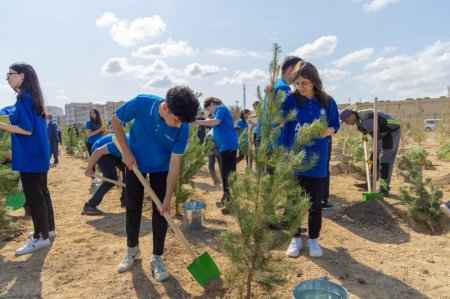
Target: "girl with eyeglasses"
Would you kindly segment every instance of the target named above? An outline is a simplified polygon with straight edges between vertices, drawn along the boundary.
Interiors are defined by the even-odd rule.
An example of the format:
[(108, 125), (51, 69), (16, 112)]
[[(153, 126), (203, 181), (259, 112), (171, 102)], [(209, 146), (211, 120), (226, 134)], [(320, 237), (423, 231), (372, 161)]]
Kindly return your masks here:
[(47, 176), (50, 160), (50, 150), (49, 146), (43, 96), (37, 75), (32, 66), (24, 63), (15, 63), (8, 68), (7, 80), (11, 88), (17, 93), (16, 102), (13, 109), (9, 115), (10, 124), (0, 123), (0, 129), (11, 132), (12, 162), (12, 170), (19, 172), (28, 207), (29, 206), (34, 227), (34, 231), (29, 240), (21, 247), (15, 251), (16, 255), (26, 254), (50, 245), (50, 238), (55, 237), (55, 224), (52, 203), (47, 184)]

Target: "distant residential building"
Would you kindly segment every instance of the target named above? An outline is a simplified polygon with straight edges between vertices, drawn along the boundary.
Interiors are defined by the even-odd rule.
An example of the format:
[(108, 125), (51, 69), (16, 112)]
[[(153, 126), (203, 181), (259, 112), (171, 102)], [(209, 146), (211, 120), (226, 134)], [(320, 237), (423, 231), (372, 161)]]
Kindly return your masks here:
[(112, 113), (120, 106), (125, 103), (124, 101), (114, 102), (109, 101), (104, 104), (94, 104), (90, 102), (86, 103), (71, 103), (65, 105), (65, 117), (66, 123), (70, 125), (73, 124), (80, 124), (84, 125), (89, 119), (90, 110), (94, 108), (98, 110), (102, 119), (102, 120), (107, 120), (111, 119)]
[(52, 115), (52, 118), (57, 121), (58, 125), (60, 125), (64, 123), (64, 111), (62, 108), (55, 106), (45, 106), (45, 111), (46, 115)]

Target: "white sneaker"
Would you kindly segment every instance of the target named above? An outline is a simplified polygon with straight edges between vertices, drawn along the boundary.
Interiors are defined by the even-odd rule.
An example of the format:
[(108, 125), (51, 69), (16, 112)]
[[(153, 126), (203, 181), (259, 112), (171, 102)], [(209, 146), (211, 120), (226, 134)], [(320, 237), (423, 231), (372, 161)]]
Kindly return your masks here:
[[(49, 231), (49, 239), (54, 239), (56, 236), (56, 232), (54, 231)], [(34, 232), (30, 232), (28, 236), (30, 237), (28, 238), (30, 238), (34, 236)], [(42, 237), (42, 234), (39, 235)]]
[(91, 180), (91, 184), (100, 184), (102, 181), (100, 179), (96, 178), (92, 178)]
[(151, 262), (151, 269), (153, 276), (157, 282), (162, 282), (168, 279), (170, 275), (169, 274), (163, 261), (162, 258), (159, 258)]
[(48, 239), (45, 240), (41, 238), (37, 239), (34, 239), (33, 237), (29, 239), (27, 243), (26, 243), (21, 247), (15, 251), (15, 254), (18, 255), (26, 254), (32, 252), (46, 247), (50, 245), (50, 240)]
[(302, 247), (302, 243), (301, 238), (292, 238), (291, 242), (286, 252), (286, 255), (289, 257), (297, 257), (300, 255), (300, 251)]
[(309, 248), (309, 253), (310, 257), (319, 257), (323, 256), (323, 252), (319, 244), (317, 239), (310, 239), (308, 240)]
[(140, 255), (140, 250), (137, 246), (133, 248), (128, 248), (128, 249), (122, 260), (119, 265), (117, 271), (120, 273), (122, 273), (131, 269), (133, 265), (136, 258)]
[(448, 202), (440, 205), (441, 210), (449, 217), (450, 217), (450, 201)]

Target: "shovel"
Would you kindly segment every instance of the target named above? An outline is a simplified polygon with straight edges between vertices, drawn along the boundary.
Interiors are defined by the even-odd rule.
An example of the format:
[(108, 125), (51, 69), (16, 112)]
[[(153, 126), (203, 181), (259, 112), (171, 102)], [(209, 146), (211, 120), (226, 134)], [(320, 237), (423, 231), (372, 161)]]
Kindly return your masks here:
[(94, 174), (94, 178), (95, 177), (103, 181), (111, 183), (124, 188), (126, 187), (124, 183), (122, 182), (120, 182), (104, 177), (97, 174)]
[(363, 201), (374, 199), (379, 199), (384, 200), (384, 193), (371, 192), (376, 189), (376, 179), (378, 176), (378, 169), (377, 165), (378, 151), (377, 145), (378, 141), (378, 119), (377, 104), (378, 98), (374, 98), (374, 114), (373, 121), (374, 119), (373, 130), (373, 184), (371, 189), (370, 179), (369, 168), (367, 161), (368, 157), (367, 148), (367, 144), (364, 140), (364, 149), (366, 168), (366, 173), (368, 188), (369, 193), (363, 193), (362, 195)]
[[(173, 230), (184, 246), (193, 260), (193, 262), (188, 266), (188, 270), (199, 284), (203, 287), (213, 283), (214, 280), (220, 279), (220, 271), (210, 255), (206, 252), (199, 256), (197, 256), (184, 236), (169, 214), (165, 213), (164, 216), (172, 230)], [(136, 165), (134, 165), (132, 169), (146, 191), (150, 194), (151, 198), (158, 208), (163, 207), (157, 196)], [(120, 146), (116, 138), (112, 138), (114, 143), (121, 152)]]
[(22, 192), (17, 192), (17, 193), (6, 195), (5, 205), (13, 211), (17, 210), (23, 207), (26, 201), (25, 194)]

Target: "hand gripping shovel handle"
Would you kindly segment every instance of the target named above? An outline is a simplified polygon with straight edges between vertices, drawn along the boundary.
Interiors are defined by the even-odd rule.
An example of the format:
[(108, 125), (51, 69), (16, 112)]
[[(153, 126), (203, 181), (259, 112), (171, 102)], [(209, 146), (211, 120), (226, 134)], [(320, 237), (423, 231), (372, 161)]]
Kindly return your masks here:
[(103, 181), (105, 181), (116, 185), (124, 188), (126, 187), (124, 183), (120, 182), (104, 177), (97, 174), (94, 174), (94, 178), (95, 177)]
[[(171, 228), (179, 238), (183, 244), (186, 248), (190, 256), (194, 259), (198, 258), (195, 253), (186, 239), (172, 219), (171, 216), (166, 213), (162, 216), (164, 216), (168, 223)], [(149, 192), (151, 198), (158, 208), (161, 209), (162, 205), (156, 194), (154, 192), (151, 187), (141, 173), (136, 164), (134, 164), (132, 169), (135, 174), (143, 186), (145, 190)], [(112, 140), (120, 152), (122, 152), (120, 145), (116, 137), (115, 136)]]
[(370, 172), (368, 162), (367, 163), (368, 157), (367, 142), (365, 139), (363, 143), (364, 145), (364, 157), (365, 161), (366, 175), (368, 190), (369, 193), (371, 193), (372, 187), (370, 181)]
[[(171, 228), (179, 238), (183, 244), (186, 248), (192, 259), (196, 259), (197, 257), (195, 253), (186, 239), (179, 229), (177, 225), (174, 222), (170, 215), (166, 213), (165, 212), (163, 216), (164, 216), (168, 223)], [(151, 198), (158, 208), (161, 209), (162, 205), (160, 201), (148, 183), (139, 170), (135, 164), (133, 167), (133, 171), (143, 186), (145, 190), (149, 193)]]

